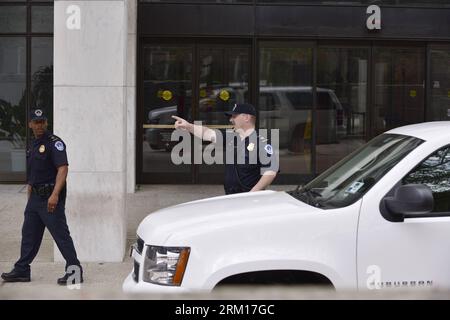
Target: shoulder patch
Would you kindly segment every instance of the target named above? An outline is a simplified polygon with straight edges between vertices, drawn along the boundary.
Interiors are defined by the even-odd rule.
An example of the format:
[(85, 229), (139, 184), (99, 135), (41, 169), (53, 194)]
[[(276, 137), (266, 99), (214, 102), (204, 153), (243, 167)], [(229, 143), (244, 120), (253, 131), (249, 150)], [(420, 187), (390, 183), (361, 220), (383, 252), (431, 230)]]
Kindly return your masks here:
[(270, 144), (266, 144), (268, 145), (265, 145), (264, 150), (270, 155), (274, 154), (273, 153), (273, 149), (271, 145)]
[(64, 144), (60, 141), (56, 141), (55, 144), (56, 149), (59, 151), (63, 151), (64, 149)]

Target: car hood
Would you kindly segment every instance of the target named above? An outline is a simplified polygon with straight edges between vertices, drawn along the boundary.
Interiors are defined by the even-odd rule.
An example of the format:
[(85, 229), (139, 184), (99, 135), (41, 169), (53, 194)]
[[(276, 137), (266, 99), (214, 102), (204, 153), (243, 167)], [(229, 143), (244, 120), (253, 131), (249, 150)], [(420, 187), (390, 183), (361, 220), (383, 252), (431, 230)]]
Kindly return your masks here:
[(232, 225), (242, 225), (244, 229), (259, 222), (269, 223), (275, 219), (284, 218), (288, 215), (310, 213), (315, 213), (322, 210), (306, 204), (294, 198), (285, 192), (261, 191), (262, 192), (247, 193), (203, 199), (174, 206), (159, 210), (147, 216), (138, 227), (137, 234), (147, 243), (155, 245), (164, 245), (171, 236), (176, 235), (178, 239), (193, 233), (213, 232), (219, 228), (225, 228)]

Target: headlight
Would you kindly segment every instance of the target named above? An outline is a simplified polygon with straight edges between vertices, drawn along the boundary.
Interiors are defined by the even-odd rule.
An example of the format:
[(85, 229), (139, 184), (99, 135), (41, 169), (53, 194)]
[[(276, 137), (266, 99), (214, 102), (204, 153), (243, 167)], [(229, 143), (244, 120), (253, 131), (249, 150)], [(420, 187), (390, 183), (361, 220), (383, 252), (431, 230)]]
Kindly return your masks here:
[(171, 247), (149, 246), (147, 248), (144, 264), (144, 268), (143, 281), (163, 285), (176, 286), (180, 286), (182, 281), (185, 269), (189, 258), (190, 248), (186, 247)]

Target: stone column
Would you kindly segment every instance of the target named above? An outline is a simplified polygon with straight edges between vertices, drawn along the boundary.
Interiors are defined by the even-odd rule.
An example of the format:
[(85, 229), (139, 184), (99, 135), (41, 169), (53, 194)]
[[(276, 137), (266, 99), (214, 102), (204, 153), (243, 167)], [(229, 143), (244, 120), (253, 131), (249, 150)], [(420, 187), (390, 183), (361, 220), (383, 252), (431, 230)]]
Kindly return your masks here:
[[(132, 180), (127, 182), (127, 162), (127, 153), (134, 152), (134, 135), (127, 133), (129, 124), (134, 127), (135, 90), (134, 85), (134, 50), (136, 34), (136, 0), (96, 1), (71, 1), (55, 0), (54, 19), (54, 120), (55, 134), (59, 136), (66, 142), (69, 163), (68, 192), (66, 207), (67, 220), (81, 261), (122, 261), (125, 253), (126, 231), (126, 196), (127, 184), (134, 184), (134, 162)], [(59, 251), (55, 245), (55, 260), (62, 260)], [(127, 141), (130, 136), (133, 141)]]

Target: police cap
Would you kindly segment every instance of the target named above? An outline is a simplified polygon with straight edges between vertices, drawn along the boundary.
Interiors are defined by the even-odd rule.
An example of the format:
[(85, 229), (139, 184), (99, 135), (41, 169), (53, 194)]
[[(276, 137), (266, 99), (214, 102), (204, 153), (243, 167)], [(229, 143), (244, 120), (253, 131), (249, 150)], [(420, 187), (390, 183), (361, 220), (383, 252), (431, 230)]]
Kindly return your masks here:
[(251, 115), (256, 116), (256, 111), (253, 105), (246, 103), (240, 103), (234, 105), (232, 110), (224, 113), (228, 116), (231, 116), (235, 114), (247, 114)]

